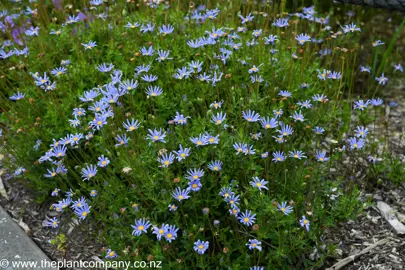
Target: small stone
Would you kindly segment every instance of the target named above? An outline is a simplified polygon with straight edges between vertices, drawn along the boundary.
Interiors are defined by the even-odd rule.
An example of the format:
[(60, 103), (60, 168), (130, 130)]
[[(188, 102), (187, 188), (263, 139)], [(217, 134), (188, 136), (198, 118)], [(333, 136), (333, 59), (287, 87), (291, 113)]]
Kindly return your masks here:
[(382, 201), (383, 200), (381, 196), (378, 194), (374, 194), (373, 197), (374, 200), (378, 201)]

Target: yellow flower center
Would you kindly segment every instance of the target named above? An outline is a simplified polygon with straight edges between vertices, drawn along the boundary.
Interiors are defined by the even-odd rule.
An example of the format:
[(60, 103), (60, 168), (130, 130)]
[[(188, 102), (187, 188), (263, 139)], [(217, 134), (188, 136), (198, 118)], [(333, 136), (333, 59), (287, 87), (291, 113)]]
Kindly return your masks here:
[(143, 225), (139, 225), (141, 226), (138, 226), (138, 229), (139, 231), (144, 230), (144, 226)]
[(83, 212), (82, 215), (83, 216), (87, 216), (87, 212)]

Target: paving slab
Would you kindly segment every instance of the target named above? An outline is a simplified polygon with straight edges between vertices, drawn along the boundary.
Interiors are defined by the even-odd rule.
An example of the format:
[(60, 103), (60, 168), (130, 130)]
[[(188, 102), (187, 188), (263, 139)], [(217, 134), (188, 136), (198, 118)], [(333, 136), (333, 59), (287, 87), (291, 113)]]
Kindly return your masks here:
[(16, 222), (14, 222), (4, 209), (0, 205), (0, 270), (15, 270), (36, 269), (53, 270), (59, 268), (52, 268), (50, 259), (46, 255), (30, 238), (19, 226)]

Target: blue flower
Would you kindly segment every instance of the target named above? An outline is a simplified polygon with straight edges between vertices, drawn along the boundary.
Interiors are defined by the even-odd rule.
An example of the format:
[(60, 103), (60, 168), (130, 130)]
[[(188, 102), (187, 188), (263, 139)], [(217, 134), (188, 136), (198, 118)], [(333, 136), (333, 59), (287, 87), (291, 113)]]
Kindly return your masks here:
[[(106, 254), (105, 258), (108, 259), (113, 259), (117, 257), (118, 257), (118, 256), (115, 251), (111, 250), (112, 249), (108, 249), (106, 250)], [(101, 1), (102, 3), (102, 0)]]
[(103, 154), (102, 156), (98, 157), (98, 161), (99, 160), (97, 164), (100, 167), (106, 167), (110, 162), (110, 161), (106, 156), (105, 158)]
[(142, 25), (140, 30), (141, 32), (142, 33), (153, 32), (154, 30), (155, 25), (151, 22), (147, 23), (149, 24), (143, 25)]
[(171, 152), (168, 156), (168, 154), (163, 155), (162, 158), (158, 158), (158, 160), (161, 164), (162, 167), (167, 167), (171, 164), (172, 164), (175, 158), (175, 157)]
[(149, 221), (144, 218), (136, 220), (135, 221), (135, 225), (131, 225), (131, 226), (134, 230), (133, 229), (132, 235), (136, 236), (140, 236), (143, 233), (147, 233), (147, 229), (152, 225)]
[(254, 267), (250, 267), (249, 270), (265, 270), (265, 268), (261, 266), (252, 266)]
[(278, 110), (273, 110), (273, 113), (277, 119), (278, 118), (281, 117), (283, 114), (283, 110), (281, 109), (276, 109)]
[(312, 107), (312, 103), (311, 105), (310, 100), (305, 100), (307, 101), (301, 101), (297, 103), (301, 108), (305, 108), (308, 109)]
[(72, 146), (75, 145), (79, 144), (80, 140), (81, 139), (83, 138), (83, 134), (79, 133), (75, 134), (71, 134), (70, 137), (70, 143)]
[(55, 217), (53, 218), (48, 218), (45, 222), (45, 226), (49, 227), (56, 228), (59, 226), (59, 220)]
[(306, 158), (306, 157), (302, 151), (298, 150), (294, 150), (289, 152), (289, 157), (298, 159), (305, 158)]
[(247, 148), (247, 145), (242, 143), (237, 143), (233, 144), (234, 149), (237, 151), (236, 154), (237, 156), (240, 153), (244, 153), (246, 148)]
[(217, 125), (218, 125), (222, 124), (223, 120), (224, 122), (226, 118), (226, 112), (225, 114), (221, 112), (217, 113), (217, 115), (213, 115), (212, 118), (212, 122), (216, 124)]
[(60, 191), (60, 189), (58, 188), (56, 188), (52, 191), (51, 196), (58, 196)]
[(253, 67), (248, 70), (249, 74), (255, 73), (259, 72), (259, 67), (256, 67), (254, 64)]
[(269, 37), (264, 37), (263, 40), (265, 40), (265, 44), (267, 45), (271, 44), (274, 45), (277, 40), (278, 42), (278, 38), (277, 35), (269, 35)]
[(91, 190), (90, 193), (91, 198), (92, 197), (96, 197), (98, 193), (97, 194), (97, 190)]
[(174, 204), (172, 205), (168, 204), (170, 205), (168, 205), (169, 211), (174, 212), (176, 211), (178, 207), (175, 205)]
[(253, 20), (254, 16), (250, 13), (245, 17), (243, 17), (243, 16), (239, 14), (238, 17), (241, 19), (241, 23), (244, 24)]
[(160, 241), (163, 236), (167, 233), (169, 225), (167, 224), (162, 224), (161, 227), (154, 226), (153, 229), (152, 233), (155, 234), (156, 234), (157, 240)]
[(287, 202), (282, 202), (281, 205), (279, 203), (277, 207), (279, 211), (284, 212), (282, 213), (288, 216), (292, 211), (293, 213), (293, 208), (291, 206), (287, 206)]
[(220, 190), (219, 195), (223, 197), (225, 199), (226, 199), (231, 196), (235, 194), (234, 193), (230, 187), (222, 187)]
[(304, 216), (301, 217), (303, 218), (299, 221), (301, 226), (304, 227), (305, 227), (306, 230), (309, 231), (310, 221)]
[(256, 218), (256, 214), (253, 214), (250, 210), (246, 210), (243, 214), (242, 212), (238, 218), (239, 220), (242, 224), (250, 226), (255, 222)]
[(362, 100), (358, 100), (360, 101), (355, 101), (354, 105), (354, 109), (365, 110), (363, 109), (367, 108), (370, 103), (370, 100), (368, 100), (365, 102)]
[(360, 67), (360, 72), (366, 72), (371, 73), (371, 70), (370, 69), (372, 68), (361, 66)]
[(197, 253), (201, 255), (204, 254), (209, 247), (209, 242), (207, 241), (196, 240), (198, 241), (194, 242), (194, 249)]
[(185, 148), (183, 149), (182, 145), (179, 145), (180, 148), (179, 151), (172, 151), (178, 156), (176, 157), (178, 161), (180, 161), (184, 159), (190, 155), (190, 152), (191, 148)]
[(340, 72), (332, 71), (332, 72), (328, 74), (328, 78), (332, 79), (337, 80), (341, 78), (341, 74)]
[(318, 161), (323, 162), (330, 160), (328, 159), (330, 158), (326, 157), (326, 151), (322, 150), (323, 151), (317, 151), (315, 152), (315, 156)]
[(173, 198), (174, 198), (179, 201), (181, 201), (189, 198), (188, 193), (189, 195), (189, 190), (183, 190), (179, 187), (177, 187), (172, 193)]
[(345, 25), (342, 29), (344, 33), (354, 32), (356, 31), (361, 32), (361, 29), (357, 27), (356, 26), (354, 23), (352, 23), (348, 25)]
[(216, 109), (221, 108), (221, 107), (223, 103), (223, 101), (218, 101), (220, 102), (215, 101), (209, 105), (211, 106), (209, 107), (212, 107)]
[(273, 153), (273, 159), (272, 159), (275, 163), (279, 162), (283, 162), (285, 159), (286, 158), (283, 152), (281, 151), (277, 151)]
[(326, 96), (322, 94), (321, 95), (317, 94), (315, 95), (311, 98), (315, 101), (326, 103), (328, 100)]
[(97, 46), (96, 42), (94, 41), (90, 41), (90, 42), (86, 44), (84, 43), (81, 44), (85, 47), (85, 50), (91, 49)]
[(195, 169), (189, 169), (187, 172), (186, 178), (190, 180), (200, 180), (201, 177), (204, 176), (204, 171), (201, 169), (197, 169), (193, 168)]
[(362, 126), (357, 126), (355, 130), (356, 136), (357, 137), (366, 138), (366, 137), (368, 133), (368, 128), (366, 128)]
[(372, 46), (375, 47), (380, 46), (386, 44), (380, 40), (376, 40), (378, 41), (372, 42)]
[(225, 201), (229, 204), (231, 208), (237, 207), (239, 204), (239, 197), (241, 196), (237, 195), (234, 194), (230, 196), (226, 198), (225, 197)]
[(403, 68), (401, 64), (399, 63), (395, 65), (394, 63), (394, 71), (399, 71), (403, 72)]
[(388, 78), (386, 77), (384, 77), (384, 73), (382, 73), (381, 77), (376, 77), (376, 79), (380, 85), (384, 85), (388, 82)]
[(371, 99), (370, 103), (371, 103), (372, 106), (379, 106), (383, 104), (383, 100), (380, 98), (376, 98), (378, 99)]
[(90, 208), (92, 208), (87, 204), (85, 204), (81, 207), (79, 207), (74, 210), (74, 212), (77, 216), (80, 219), (78, 220), (83, 220), (87, 217), (90, 212)]
[(304, 33), (303, 34), (297, 35), (295, 39), (297, 40), (300, 45), (304, 45), (304, 43), (310, 41), (311, 39), (312, 38), (308, 35)]
[(286, 124), (284, 125), (285, 124), (281, 125), (281, 129), (276, 131), (281, 135), (281, 136), (286, 137), (292, 134), (293, 132), (293, 131), (292, 127)]
[(209, 144), (218, 144), (219, 140), (219, 135), (215, 136), (210, 135), (207, 131), (204, 136), (205, 138), (206, 143)]
[(147, 56), (152, 56), (154, 52), (154, 50), (152, 46), (151, 46), (147, 49), (146, 47), (142, 47), (141, 50), (142, 55)]
[(67, 149), (66, 146), (62, 145), (58, 145), (60, 146), (55, 147), (52, 152), (53, 156), (56, 157), (63, 157), (65, 154)]
[(319, 135), (324, 133), (325, 130), (323, 128), (316, 126), (313, 130), (315, 134)]
[(111, 63), (108, 64), (108, 67), (106, 63), (103, 63), (99, 65), (98, 64), (97, 69), (101, 72), (107, 72), (111, 71), (114, 67), (115, 66)]
[(25, 172), (25, 168), (21, 167), (17, 168), (15, 171), (15, 175), (19, 175)]
[(132, 23), (128, 22), (126, 26), (124, 27), (134, 29), (135, 28), (140, 26), (141, 25), (137, 22)]
[(207, 137), (202, 134), (200, 134), (199, 137), (191, 137), (190, 139), (196, 146), (196, 147), (208, 144), (208, 140)]
[(289, 26), (288, 19), (281, 18), (279, 19), (278, 19), (272, 24), (277, 27), (282, 28)]
[(261, 243), (261, 242), (255, 239), (249, 239), (249, 241), (248, 239), (249, 243), (245, 245), (248, 246), (250, 250), (257, 249), (260, 251), (262, 250)]
[(280, 90), (278, 94), (280, 96), (284, 98), (287, 98), (292, 96), (291, 92), (290, 92), (286, 90)]
[(51, 71), (51, 74), (57, 76), (59, 76), (66, 73), (67, 69), (64, 67), (58, 67), (60, 68), (56, 68)]
[(270, 117), (262, 117), (260, 120), (261, 124), (264, 129), (276, 128), (278, 126), (278, 122), (277, 119), (273, 118), (270, 119)]
[(299, 112), (295, 111), (297, 112), (293, 112), (295, 113), (291, 116), (290, 117), (294, 119), (294, 122), (301, 121), (299, 122), (303, 122), (305, 120), (303, 115), (301, 111)]
[(353, 138), (349, 138), (348, 141), (351, 150), (356, 149), (360, 149), (364, 147), (365, 143), (363, 139), (358, 139), (355, 137), (351, 137)]
[(150, 70), (151, 66), (152, 65), (143, 65), (145, 64), (138, 66), (134, 69), (138, 74), (144, 72), (148, 72)]
[(144, 75), (140, 78), (144, 81), (149, 82), (153, 82), (157, 80), (158, 78), (158, 76), (154, 75), (151, 74), (151, 75), (146, 74)]
[(138, 120), (131, 119), (131, 120), (130, 122), (128, 118), (126, 122), (127, 123), (123, 122), (124, 129), (125, 127), (127, 131), (130, 132), (134, 130), (139, 128), (140, 124)]
[(268, 184), (268, 181), (266, 181), (263, 179), (259, 179), (259, 178), (255, 176), (254, 178), (253, 176), (253, 181), (250, 181), (250, 185), (253, 187), (257, 187), (260, 191), (263, 189), (269, 190), (268, 189), (265, 185)]
[(262, 29), (257, 29), (259, 30), (253, 30), (252, 35), (256, 38), (260, 37), (260, 36), (262, 33)]
[(127, 134), (123, 134), (121, 137), (121, 135), (117, 135), (115, 139), (116, 139), (118, 143), (114, 145), (116, 146), (116, 147), (124, 145), (127, 145), (129, 140), (126, 135)]
[(208, 163), (208, 168), (213, 171), (221, 171), (222, 169), (222, 165), (223, 165), (222, 161), (212, 161), (209, 165)]
[(161, 95), (163, 92), (162, 88), (158, 86), (148, 86), (147, 91), (145, 93), (149, 96), (155, 97)]
[(179, 112), (176, 112), (176, 115), (173, 120), (176, 124), (184, 125), (187, 124), (187, 118), (191, 118), (189, 116), (185, 117), (184, 116), (183, 114), (179, 114)]
[(82, 169), (81, 173), (83, 178), (85, 179), (83, 180), (89, 180), (97, 174), (97, 167), (94, 165), (88, 165), (87, 167)]
[(201, 180), (193, 180), (189, 182), (188, 185), (190, 186), (187, 188), (193, 191), (199, 191), (201, 189), (202, 185), (200, 181)]
[(72, 114), (77, 117), (80, 117), (86, 115), (86, 111), (82, 108), (75, 108), (74, 107), (73, 112)]
[(162, 62), (163, 61), (173, 59), (168, 57), (170, 53), (169, 49), (168, 51), (164, 51), (159, 49), (158, 52), (158, 58), (155, 59), (160, 62)]
[(152, 131), (151, 129), (148, 129), (149, 133), (146, 138), (154, 142), (160, 141), (164, 143), (165, 143), (164, 137), (165, 139), (166, 135), (166, 132), (163, 132), (161, 128), (160, 128), (159, 132), (156, 128)]
[(169, 225), (167, 228), (167, 230), (164, 236), (166, 240), (170, 243), (171, 243), (171, 241), (176, 239), (177, 237), (177, 233), (179, 229), (174, 225)]
[(162, 25), (159, 29), (159, 33), (164, 36), (165, 36), (172, 33), (174, 31), (174, 27), (169, 24), (167, 25)]
[(21, 93), (19, 90), (17, 93), (9, 97), (10, 100), (12, 100), (16, 101), (21, 99), (25, 97), (25, 93)]
[(257, 113), (253, 111), (249, 110), (242, 112), (243, 118), (249, 122), (255, 122), (260, 120), (260, 115)]

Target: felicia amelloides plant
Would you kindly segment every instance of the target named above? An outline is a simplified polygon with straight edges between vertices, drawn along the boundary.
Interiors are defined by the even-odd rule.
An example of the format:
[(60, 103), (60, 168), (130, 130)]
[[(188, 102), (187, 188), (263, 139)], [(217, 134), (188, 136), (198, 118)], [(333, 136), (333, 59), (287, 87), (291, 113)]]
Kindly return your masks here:
[[(141, 3), (93, 0), (86, 4), (62, 6), (59, 0), (52, 5), (25, 3), (23, 11), (11, 4), (2, 11), (1, 26), (8, 39), (2, 43), (1, 64), (6, 71), (1, 81), (4, 126), (1, 134), (3, 146), (14, 158), (15, 175), (27, 180), (38, 192), (38, 199), (47, 202), (58, 215), (45, 224), (57, 233), (64, 230), (64, 225), (72, 216), (82, 224), (95, 224), (100, 229), (97, 238), (109, 247), (103, 252), (104, 260), (132, 260), (159, 259), (169, 268), (281, 269), (290, 266), (307, 267), (318, 264), (334, 250), (322, 241), (325, 228), (356, 214), (364, 206), (357, 198), (357, 188), (344, 171), (337, 175), (330, 175), (347, 157), (368, 159), (366, 167), (376, 169), (384, 156), (375, 143), (370, 124), (375, 123), (383, 112), (384, 100), (377, 96), (353, 95), (352, 73), (369, 74), (371, 69), (356, 61), (358, 36), (362, 31), (356, 22), (339, 25), (330, 17), (317, 13), (314, 7), (303, 8), (297, 13), (284, 13), (284, 6), (265, 2), (239, 6), (239, 1), (186, 7), (179, 3), (147, 1)], [(385, 87), (389, 82), (389, 74), (403, 71), (397, 67), (376, 75), (367, 87)], [(321, 255), (311, 261), (308, 256), (316, 246)]]

